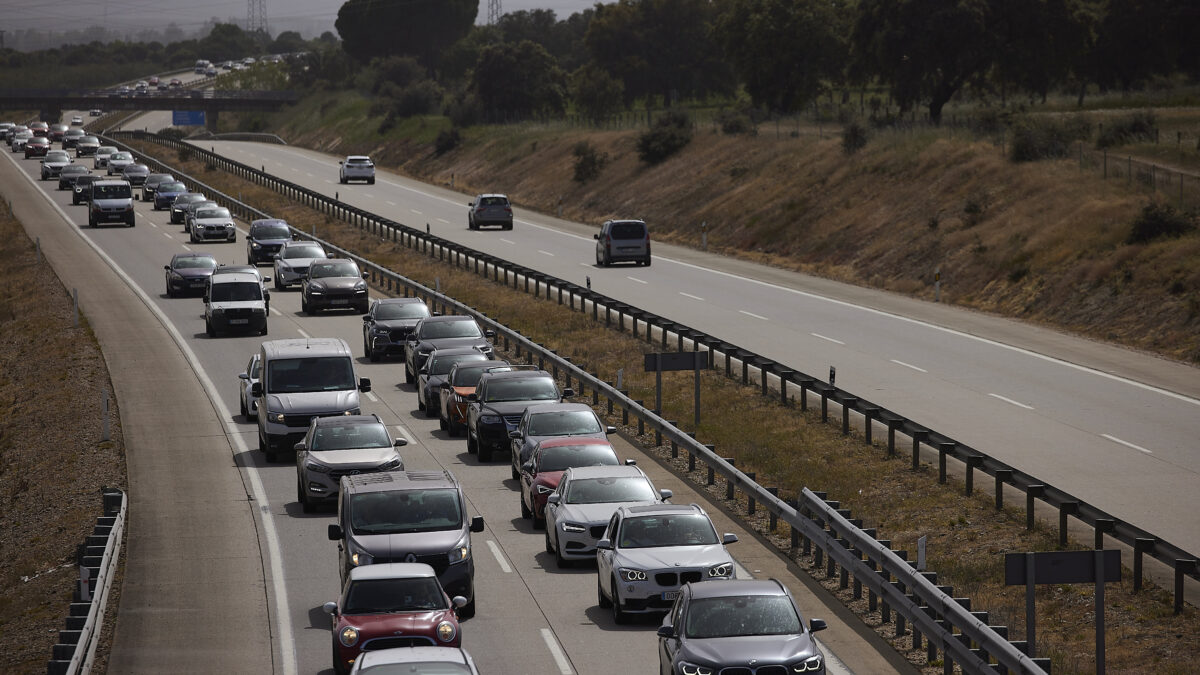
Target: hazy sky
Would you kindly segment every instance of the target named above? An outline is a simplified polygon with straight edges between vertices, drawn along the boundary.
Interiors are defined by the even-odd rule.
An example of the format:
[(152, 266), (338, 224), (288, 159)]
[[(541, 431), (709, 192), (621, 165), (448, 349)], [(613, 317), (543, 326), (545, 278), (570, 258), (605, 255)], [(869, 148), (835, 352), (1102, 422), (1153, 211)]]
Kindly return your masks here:
[[(211, 17), (222, 19), (235, 18), (244, 23), (247, 13), (249, 0), (73, 0), (69, 3), (45, 2), (26, 0), (0, 0), (0, 30), (10, 30), (36, 28), (61, 31), (69, 25), (75, 27), (102, 25), (116, 31), (136, 31), (149, 27), (162, 28), (172, 21), (186, 31), (195, 30)], [(279, 32), (271, 24), (278, 19), (283, 23), (322, 22), (332, 26), (343, 0), (265, 0), (268, 25), (273, 33)], [(595, 0), (501, 0), (504, 12), (541, 8), (554, 10), (560, 19), (595, 4)], [(486, 19), (488, 0), (479, 0), (480, 22)]]

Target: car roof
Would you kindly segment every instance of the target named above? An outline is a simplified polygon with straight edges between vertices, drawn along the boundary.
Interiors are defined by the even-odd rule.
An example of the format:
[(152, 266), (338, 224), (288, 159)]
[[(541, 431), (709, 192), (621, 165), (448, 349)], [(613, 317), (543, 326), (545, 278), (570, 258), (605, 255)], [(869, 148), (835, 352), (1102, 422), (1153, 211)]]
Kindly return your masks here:
[(342, 476), (341, 489), (356, 493), (393, 491), (415, 489), (459, 488), (458, 482), (449, 471), (392, 471)]
[(224, 274), (245, 273), (257, 275), (259, 274), (257, 266), (249, 265), (232, 265), (220, 264), (215, 272), (215, 273)]
[(607, 465), (603, 466), (571, 467), (565, 471), (570, 474), (572, 479), (583, 479), (613, 477), (645, 477), (644, 473), (638, 466), (622, 465)]
[(364, 651), (358, 658), (356, 665), (362, 670), (378, 665), (393, 664), (418, 663), (425, 662), (466, 664), (473, 663), (466, 651), (460, 647), (430, 646), (417, 646), (413, 647), (398, 647), (385, 649)]
[(535, 404), (526, 407), (526, 413), (531, 415), (543, 413), (559, 412), (586, 411), (594, 412), (589, 405), (582, 403), (556, 402), (548, 402)]
[(619, 508), (618, 512), (630, 515), (657, 515), (686, 514), (707, 515), (697, 504), (678, 504), (662, 503), (660, 504), (634, 506), (624, 506)]
[(365, 155), (348, 155), (346, 160), (357, 159), (362, 159), (369, 160), (370, 158), (369, 156)]
[(212, 280), (212, 284), (237, 283), (249, 283), (260, 284), (261, 280), (259, 276), (251, 272), (235, 272), (231, 273), (227, 271), (217, 274), (218, 270), (214, 270), (214, 274)]
[[(484, 369), (509, 365), (506, 361), (498, 359), (490, 359), (485, 361), (467, 361), (456, 363), (453, 367), (461, 370), (474, 369), (484, 370)], [(472, 348), (471, 351), (477, 351)]]
[(413, 563), (381, 563), (354, 567), (350, 571), (350, 580), (355, 581), (406, 578), (436, 578), (436, 571), (429, 564), (412, 562)]
[(788, 594), (786, 590), (778, 580), (772, 579), (732, 579), (728, 580), (709, 580), (702, 583), (688, 584), (692, 598), (724, 597), (752, 595), (767, 595), (784, 596)]
[(306, 355), (329, 356), (352, 356), (349, 347), (343, 339), (330, 337), (314, 337), (312, 338), (298, 338), (264, 341), (261, 346), (264, 351), (272, 358), (286, 358)]
[(312, 421), (317, 427), (330, 426), (348, 426), (374, 424), (383, 424), (381, 420), (377, 415), (371, 414), (367, 415), (338, 415), (319, 417), (314, 417)]
[(499, 193), (483, 193), (478, 196), (481, 198), (498, 197), (507, 199), (507, 195)]
[(251, 226), (268, 225), (275, 225), (280, 224), (287, 225), (287, 222), (285, 220), (277, 218), (267, 218), (265, 219), (256, 219), (251, 222)]
[(117, 179), (110, 178), (106, 178), (106, 179), (95, 181), (95, 185), (129, 185), (128, 181)]
[(309, 246), (315, 246), (320, 247), (321, 245), (317, 242), (309, 240), (293, 240), (291, 241), (286, 241), (281, 244), (281, 246), (286, 247)]
[(415, 297), (397, 297), (393, 298), (384, 298), (376, 299), (374, 302), (381, 305), (388, 304), (424, 304), (424, 302), (421, 298)]

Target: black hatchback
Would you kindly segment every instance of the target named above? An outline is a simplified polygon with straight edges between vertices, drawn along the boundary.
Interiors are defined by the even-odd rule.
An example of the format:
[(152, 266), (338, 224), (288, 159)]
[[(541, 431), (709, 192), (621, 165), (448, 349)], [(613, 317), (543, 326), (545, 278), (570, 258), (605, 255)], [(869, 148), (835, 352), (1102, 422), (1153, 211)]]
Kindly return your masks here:
[(279, 252), (282, 243), (294, 239), (291, 230), (287, 222), (281, 219), (260, 219), (252, 221), (246, 238), (247, 244), (247, 265), (257, 265), (263, 263), (271, 263)]

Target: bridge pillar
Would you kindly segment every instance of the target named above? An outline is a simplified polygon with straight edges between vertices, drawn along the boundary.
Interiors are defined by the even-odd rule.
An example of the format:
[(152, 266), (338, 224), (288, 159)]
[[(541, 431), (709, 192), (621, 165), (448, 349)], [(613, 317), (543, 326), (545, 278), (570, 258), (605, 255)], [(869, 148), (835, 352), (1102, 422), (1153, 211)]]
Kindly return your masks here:
[(219, 114), (218, 110), (211, 108), (205, 111), (205, 118), (206, 122), (205, 126), (207, 130), (213, 133), (217, 133), (217, 127)]

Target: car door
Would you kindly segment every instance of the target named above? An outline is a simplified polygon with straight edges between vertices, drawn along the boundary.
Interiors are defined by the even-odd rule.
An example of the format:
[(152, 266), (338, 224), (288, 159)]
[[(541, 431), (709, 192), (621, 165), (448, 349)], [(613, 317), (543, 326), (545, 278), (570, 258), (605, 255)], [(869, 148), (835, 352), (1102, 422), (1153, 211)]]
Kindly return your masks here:
[(682, 623), (686, 601), (685, 595), (681, 593), (668, 613), (670, 624), (674, 629), (676, 636), (668, 638), (664, 637), (659, 637), (659, 648), (660, 672), (673, 672), (673, 663), (681, 645), (679, 635), (683, 628)]
[(533, 482), (536, 477), (540, 463), (541, 451), (538, 447), (531, 456), (529, 462), (531, 466), (530, 470), (526, 470), (522, 467), (520, 471), (521, 493), (522, 500), (533, 510), (534, 501), (533, 496)]
[(523, 447), (527, 433), (530, 416), (528, 409), (526, 409), (521, 418), (516, 429), (518, 436), (517, 438), (510, 438), (510, 443), (511, 461), (514, 467), (519, 471), (521, 461), (519, 459), (521, 448)]
[(611, 545), (608, 549), (601, 549), (597, 548), (596, 557), (598, 580), (599, 584), (607, 589), (609, 598), (614, 597), (611, 581), (613, 577), (614, 569), (615, 548), (621, 520), (619, 513), (614, 513), (603, 536), (608, 539)]
[[(546, 505), (545, 514), (545, 529), (548, 538), (554, 538), (553, 533), (557, 533), (557, 515), (561, 506), (548, 500)], [(559, 485), (551, 495), (558, 495), (558, 499), (563, 499), (569, 488), (570, 479), (570, 473), (569, 471), (564, 474)]]

